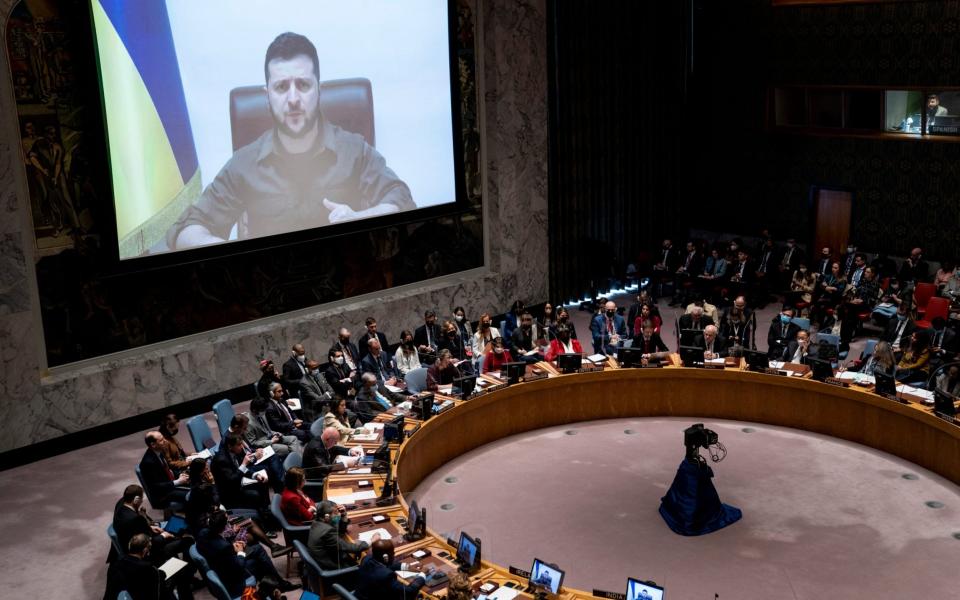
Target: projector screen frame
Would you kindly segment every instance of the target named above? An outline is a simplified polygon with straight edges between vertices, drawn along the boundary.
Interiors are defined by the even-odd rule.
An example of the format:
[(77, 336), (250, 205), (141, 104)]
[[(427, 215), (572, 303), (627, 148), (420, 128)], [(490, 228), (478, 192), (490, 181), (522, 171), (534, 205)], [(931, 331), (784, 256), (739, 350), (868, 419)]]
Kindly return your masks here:
[(101, 217), (103, 226), (100, 244), (106, 260), (101, 265), (101, 275), (108, 277), (211, 260), (344, 237), (363, 232), (380, 230), (438, 219), (474, 214), (483, 219), (483, 208), (474, 206), (467, 193), (461, 106), (462, 89), (460, 83), (458, 47), (458, 17), (456, 0), (446, 0), (447, 44), (447, 61), (449, 78), (451, 138), (453, 160), (455, 197), (450, 202), (396, 213), (255, 238), (236, 240), (205, 246), (126, 258), (121, 258), (117, 222), (116, 199), (113, 181), (108, 119), (92, 5), (98, 0), (88, 0), (84, 5), (87, 11), (97, 80), (95, 86), (102, 122), (107, 175), (104, 182), (107, 195), (103, 200)]

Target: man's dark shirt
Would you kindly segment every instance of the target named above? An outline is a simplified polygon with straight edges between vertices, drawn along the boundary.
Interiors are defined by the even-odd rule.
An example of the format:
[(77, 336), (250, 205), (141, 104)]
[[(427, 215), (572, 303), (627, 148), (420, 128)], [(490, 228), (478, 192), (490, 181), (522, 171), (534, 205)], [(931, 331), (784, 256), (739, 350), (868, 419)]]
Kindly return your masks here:
[(287, 153), (276, 137), (275, 129), (269, 130), (253, 142), (237, 150), (196, 203), (185, 211), (169, 231), (167, 241), (169, 248), (176, 248), (176, 239), (182, 229), (193, 224), (203, 225), (215, 236), (226, 239), (233, 225), (247, 212), (246, 237), (258, 237), (328, 225), (329, 210), (323, 205), (322, 199), (347, 205), (358, 211), (382, 204), (395, 204), (401, 211), (416, 208), (409, 189), (386, 164), (385, 159), (359, 135), (342, 129), (320, 117), (320, 134), (313, 148), (306, 153), (295, 155)]

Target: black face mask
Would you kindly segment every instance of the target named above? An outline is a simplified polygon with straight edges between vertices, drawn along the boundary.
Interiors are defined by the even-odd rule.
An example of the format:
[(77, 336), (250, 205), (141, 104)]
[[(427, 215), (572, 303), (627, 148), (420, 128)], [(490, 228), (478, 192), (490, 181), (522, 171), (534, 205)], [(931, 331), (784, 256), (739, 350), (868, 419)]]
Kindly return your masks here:
[(613, 317), (616, 313), (616, 311), (614, 310), (608, 310), (607, 309), (606, 314), (609, 317)]
[(344, 345), (348, 344), (350, 340), (350, 339), (349, 335), (348, 337), (341, 337), (340, 339), (340, 343)]
[(561, 341), (565, 342), (569, 341), (570, 337), (570, 335), (568, 334), (561, 334), (558, 336)]
[(408, 348), (412, 348), (414, 345), (413, 341), (412, 340), (408, 340), (403, 342), (403, 345)]
[(456, 334), (456, 332), (454, 331), (448, 331), (446, 334), (447, 337), (451, 339), (455, 338)]

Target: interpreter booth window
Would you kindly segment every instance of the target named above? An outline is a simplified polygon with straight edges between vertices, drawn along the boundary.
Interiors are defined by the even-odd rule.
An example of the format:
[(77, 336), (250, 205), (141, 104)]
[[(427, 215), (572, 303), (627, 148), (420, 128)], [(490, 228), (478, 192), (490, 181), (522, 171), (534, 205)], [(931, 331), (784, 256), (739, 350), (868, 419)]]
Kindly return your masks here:
[(955, 136), (960, 135), (960, 92), (956, 91), (948, 92), (926, 92), (924, 102), (924, 108), (926, 115), (926, 133), (933, 135), (946, 135)]
[(916, 135), (920, 135), (922, 131), (922, 114), (924, 94), (920, 91), (887, 90), (885, 101), (885, 130), (891, 132)]

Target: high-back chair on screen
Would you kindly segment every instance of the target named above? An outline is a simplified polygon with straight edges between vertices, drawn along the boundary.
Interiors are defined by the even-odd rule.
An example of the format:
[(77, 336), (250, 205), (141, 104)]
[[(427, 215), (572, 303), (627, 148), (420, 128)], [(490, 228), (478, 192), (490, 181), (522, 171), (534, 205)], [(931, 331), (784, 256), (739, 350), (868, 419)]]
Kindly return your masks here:
[(220, 437), (222, 440), (226, 435), (231, 421), (236, 414), (229, 399), (223, 399), (213, 404), (213, 411), (217, 421)]

